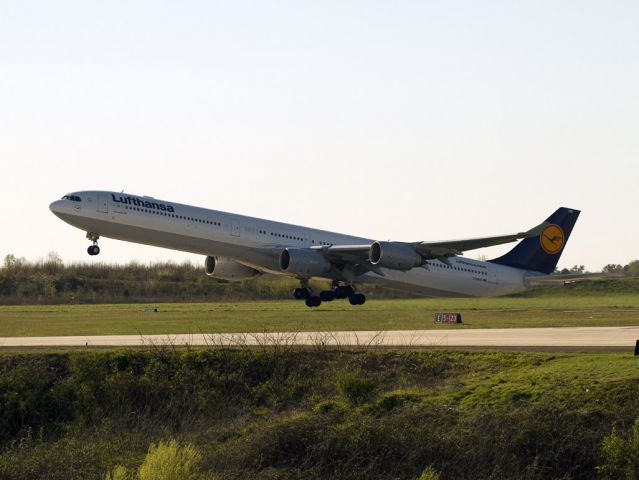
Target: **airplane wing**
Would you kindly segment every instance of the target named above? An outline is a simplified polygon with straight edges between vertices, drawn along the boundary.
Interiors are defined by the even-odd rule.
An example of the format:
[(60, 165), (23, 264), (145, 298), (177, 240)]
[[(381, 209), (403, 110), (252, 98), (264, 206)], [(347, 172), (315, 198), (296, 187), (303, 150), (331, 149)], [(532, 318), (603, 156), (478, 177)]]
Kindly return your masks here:
[(320, 253), (325, 257), (333, 264), (342, 265), (350, 265), (354, 275), (361, 275), (371, 271), (381, 276), (385, 276), (383, 272), (372, 264), (369, 259), (369, 255), (371, 244), (366, 244), (362, 245), (336, 245), (314, 246), (310, 249)]
[(521, 239), (539, 236), (550, 223), (545, 222), (525, 232), (520, 232), (515, 234), (469, 239), (433, 242), (418, 242), (409, 244), (426, 259), (432, 259), (460, 255), (465, 251), (488, 247), (513, 242)]
[(538, 236), (550, 224), (545, 222), (527, 231), (505, 235), (468, 239), (434, 242), (390, 242), (378, 241), (370, 243), (353, 245), (324, 245), (308, 247), (265, 246), (258, 250), (272, 263), (277, 257), (279, 268), (283, 271), (302, 276), (321, 276), (330, 272), (351, 278), (370, 272), (385, 276), (383, 268), (405, 271), (422, 266), (426, 260), (437, 259), (450, 266), (449, 257), (460, 255), (465, 251), (512, 242), (526, 238)]
[(368, 260), (368, 256), (371, 245), (369, 244), (364, 244), (362, 245), (333, 245), (317, 246), (309, 247), (313, 250), (321, 253), (330, 260), (341, 261), (359, 262)]
[[(505, 235), (467, 239), (431, 242), (393, 242), (412, 247), (424, 260), (435, 259), (442, 259), (452, 256), (461, 255), (465, 251), (488, 247), (513, 242), (521, 239), (538, 236), (549, 225), (547, 221), (527, 231)], [(342, 261), (361, 262), (368, 261), (371, 244), (362, 245), (339, 245), (317, 246), (311, 247), (311, 249), (320, 252), (329, 259), (335, 261)]]

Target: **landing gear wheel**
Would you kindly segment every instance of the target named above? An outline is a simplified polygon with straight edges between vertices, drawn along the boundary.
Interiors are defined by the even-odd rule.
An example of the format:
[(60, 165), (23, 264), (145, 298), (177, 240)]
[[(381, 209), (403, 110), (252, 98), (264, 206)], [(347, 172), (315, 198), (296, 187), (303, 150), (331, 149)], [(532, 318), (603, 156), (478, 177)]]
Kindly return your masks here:
[(311, 307), (319, 307), (321, 304), (321, 300), (319, 296), (309, 296), (305, 301), (306, 306)]
[(362, 305), (365, 303), (366, 299), (364, 295), (362, 294), (353, 294), (348, 297), (349, 299), (349, 303), (352, 305)]
[(298, 300), (304, 300), (308, 299), (311, 295), (311, 293), (309, 289), (305, 287), (301, 287), (303, 288), (295, 288), (294, 292), (293, 293), (294, 298)]
[(100, 253), (100, 249), (97, 244), (99, 237), (100, 239), (99, 235), (91, 232), (87, 232), (86, 237), (86, 238), (92, 242), (93, 242), (93, 245), (89, 246), (87, 250), (88, 254), (92, 256), (98, 255)]
[(320, 298), (322, 302), (329, 302), (333, 301), (336, 297), (335, 292), (331, 290), (326, 290), (328, 291), (324, 291), (320, 292)]
[(335, 298), (340, 299), (348, 298), (355, 293), (353, 287), (349, 286), (339, 286), (334, 290), (335, 294)]

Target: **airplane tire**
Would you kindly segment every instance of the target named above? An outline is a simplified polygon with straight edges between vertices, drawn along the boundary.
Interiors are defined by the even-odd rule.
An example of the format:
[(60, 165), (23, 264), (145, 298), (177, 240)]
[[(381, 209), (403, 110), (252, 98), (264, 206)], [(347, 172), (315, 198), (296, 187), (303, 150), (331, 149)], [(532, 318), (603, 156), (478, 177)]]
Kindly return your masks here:
[(366, 299), (364, 295), (362, 294), (353, 294), (348, 297), (349, 299), (349, 303), (352, 305), (362, 305), (364, 304)]
[(334, 291), (335, 295), (334, 298), (341, 299), (347, 298), (354, 294), (354, 289), (350, 286), (338, 286)]
[(317, 307), (321, 305), (321, 300), (319, 296), (310, 296), (305, 300), (305, 304), (309, 307)]
[(310, 289), (303, 287), (301, 288), (296, 288), (294, 291), (294, 297), (297, 299), (304, 300), (308, 299), (311, 295)]
[(320, 298), (322, 302), (328, 302), (333, 301), (336, 297), (336, 295), (334, 291), (330, 290), (326, 291), (322, 291), (320, 294)]
[(305, 288), (295, 288), (293, 294), (294, 298), (298, 300), (303, 300), (307, 299), (310, 295), (309, 289)]

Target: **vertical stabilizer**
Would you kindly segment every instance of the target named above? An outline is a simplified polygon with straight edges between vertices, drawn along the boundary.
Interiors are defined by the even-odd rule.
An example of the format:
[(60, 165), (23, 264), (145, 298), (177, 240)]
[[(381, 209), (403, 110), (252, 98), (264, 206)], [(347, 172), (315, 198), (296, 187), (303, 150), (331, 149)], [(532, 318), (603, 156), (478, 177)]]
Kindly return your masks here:
[(489, 261), (492, 263), (549, 274), (553, 272), (557, 264), (579, 215), (581, 211), (572, 209), (561, 207), (550, 216), (546, 221), (549, 225), (545, 228), (539, 236), (525, 239), (515, 246), (511, 251), (500, 257)]

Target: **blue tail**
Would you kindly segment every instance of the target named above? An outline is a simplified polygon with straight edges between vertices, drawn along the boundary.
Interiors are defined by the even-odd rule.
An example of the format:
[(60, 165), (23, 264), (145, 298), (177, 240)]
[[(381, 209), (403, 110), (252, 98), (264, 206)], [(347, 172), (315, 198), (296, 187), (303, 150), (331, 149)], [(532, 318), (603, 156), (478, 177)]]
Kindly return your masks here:
[(489, 262), (502, 265), (549, 274), (553, 272), (561, 255), (579, 215), (581, 211), (561, 207), (550, 216), (545, 222), (549, 224), (538, 237), (527, 238), (522, 241), (506, 254)]

